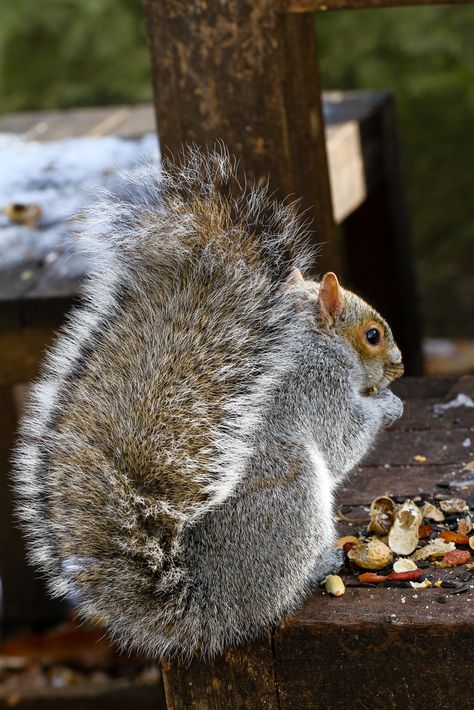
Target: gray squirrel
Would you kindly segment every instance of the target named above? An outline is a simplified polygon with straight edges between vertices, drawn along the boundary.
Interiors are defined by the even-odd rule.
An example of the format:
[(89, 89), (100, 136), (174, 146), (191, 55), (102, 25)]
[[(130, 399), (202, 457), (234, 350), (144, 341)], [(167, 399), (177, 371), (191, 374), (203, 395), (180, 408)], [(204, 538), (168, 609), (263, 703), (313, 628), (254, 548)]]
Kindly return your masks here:
[(358, 296), (342, 288), (332, 272), (318, 282), (303, 278), (313, 261), (305, 227), (293, 208), (274, 201), (265, 189), (240, 186), (234, 163), (223, 150), (203, 153), (193, 148), (177, 167), (144, 167), (124, 175), (120, 194), (104, 194), (85, 219), (80, 242), (91, 263), (81, 305), (73, 312), (45, 362), (41, 379), (32, 387), (15, 456), (14, 477), (31, 560), (46, 575), (52, 595), (74, 597), (84, 618), (103, 620), (118, 643), (155, 655), (213, 656), (227, 646), (257, 636), (292, 612), (321, 579), (341, 565), (334, 543), (333, 490), (368, 451), (380, 429), (402, 416), (402, 403), (386, 386), (403, 372), (401, 356), (386, 321)]

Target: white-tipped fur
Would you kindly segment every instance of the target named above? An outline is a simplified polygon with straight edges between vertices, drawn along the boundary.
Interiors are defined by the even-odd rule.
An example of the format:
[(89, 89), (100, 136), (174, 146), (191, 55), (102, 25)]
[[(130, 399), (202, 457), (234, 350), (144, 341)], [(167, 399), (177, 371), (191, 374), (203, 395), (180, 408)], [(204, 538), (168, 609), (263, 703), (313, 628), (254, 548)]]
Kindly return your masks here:
[(122, 176), (121, 194), (104, 194), (83, 222), (80, 245), (90, 264), (81, 307), (73, 311), (45, 362), (41, 379), (32, 388), (15, 458), (15, 482), (31, 560), (47, 575), (51, 594), (74, 596), (83, 615), (107, 617), (114, 638), (152, 654), (214, 655), (226, 645), (257, 635), (294, 608), (313, 585), (335, 562), (326, 550), (333, 540), (332, 495), (334, 484), (363, 456), (380, 427), (401, 413), (391, 393), (363, 399), (352, 384), (358, 366), (352, 349), (316, 329), (314, 301), (285, 286), (294, 268), (304, 271), (312, 262), (303, 227), (293, 209), (272, 201), (265, 189), (243, 189), (236, 178), (236, 166), (224, 150), (205, 155), (192, 149), (178, 168), (166, 166), (163, 172), (148, 166)]

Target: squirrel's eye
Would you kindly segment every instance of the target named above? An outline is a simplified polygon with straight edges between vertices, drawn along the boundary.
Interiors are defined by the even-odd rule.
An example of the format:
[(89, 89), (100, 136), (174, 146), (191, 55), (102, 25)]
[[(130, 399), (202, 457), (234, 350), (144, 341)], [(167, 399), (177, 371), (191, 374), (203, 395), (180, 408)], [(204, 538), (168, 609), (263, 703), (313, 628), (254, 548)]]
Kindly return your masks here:
[(378, 329), (376, 328), (370, 328), (366, 333), (366, 338), (369, 343), (369, 344), (374, 346), (378, 344), (380, 341), (380, 333)]

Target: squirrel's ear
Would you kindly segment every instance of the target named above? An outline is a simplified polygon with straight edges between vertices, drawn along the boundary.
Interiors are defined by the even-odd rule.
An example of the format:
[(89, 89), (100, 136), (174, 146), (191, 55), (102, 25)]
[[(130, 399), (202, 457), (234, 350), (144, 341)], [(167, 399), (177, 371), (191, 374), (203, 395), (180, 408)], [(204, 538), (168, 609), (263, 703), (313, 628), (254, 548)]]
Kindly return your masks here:
[(342, 291), (336, 275), (332, 272), (328, 272), (324, 276), (320, 285), (319, 294), (319, 302), (322, 314), (328, 325), (331, 327), (342, 310), (343, 304)]
[(299, 269), (294, 268), (291, 273), (286, 282), (285, 286), (286, 290), (296, 286), (304, 285), (305, 281)]
[(298, 268), (294, 268), (291, 273), (289, 279), (290, 286), (291, 285), (301, 285), (304, 283), (304, 279), (299, 269)]

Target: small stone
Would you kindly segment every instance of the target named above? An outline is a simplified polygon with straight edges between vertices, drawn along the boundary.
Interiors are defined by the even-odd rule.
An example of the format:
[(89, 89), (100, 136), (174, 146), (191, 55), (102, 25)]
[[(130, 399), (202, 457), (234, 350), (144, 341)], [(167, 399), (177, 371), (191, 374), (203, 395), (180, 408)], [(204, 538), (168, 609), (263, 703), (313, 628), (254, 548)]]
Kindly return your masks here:
[(436, 601), (443, 604), (447, 602), (447, 597), (443, 595), (439, 595), (435, 597)]

